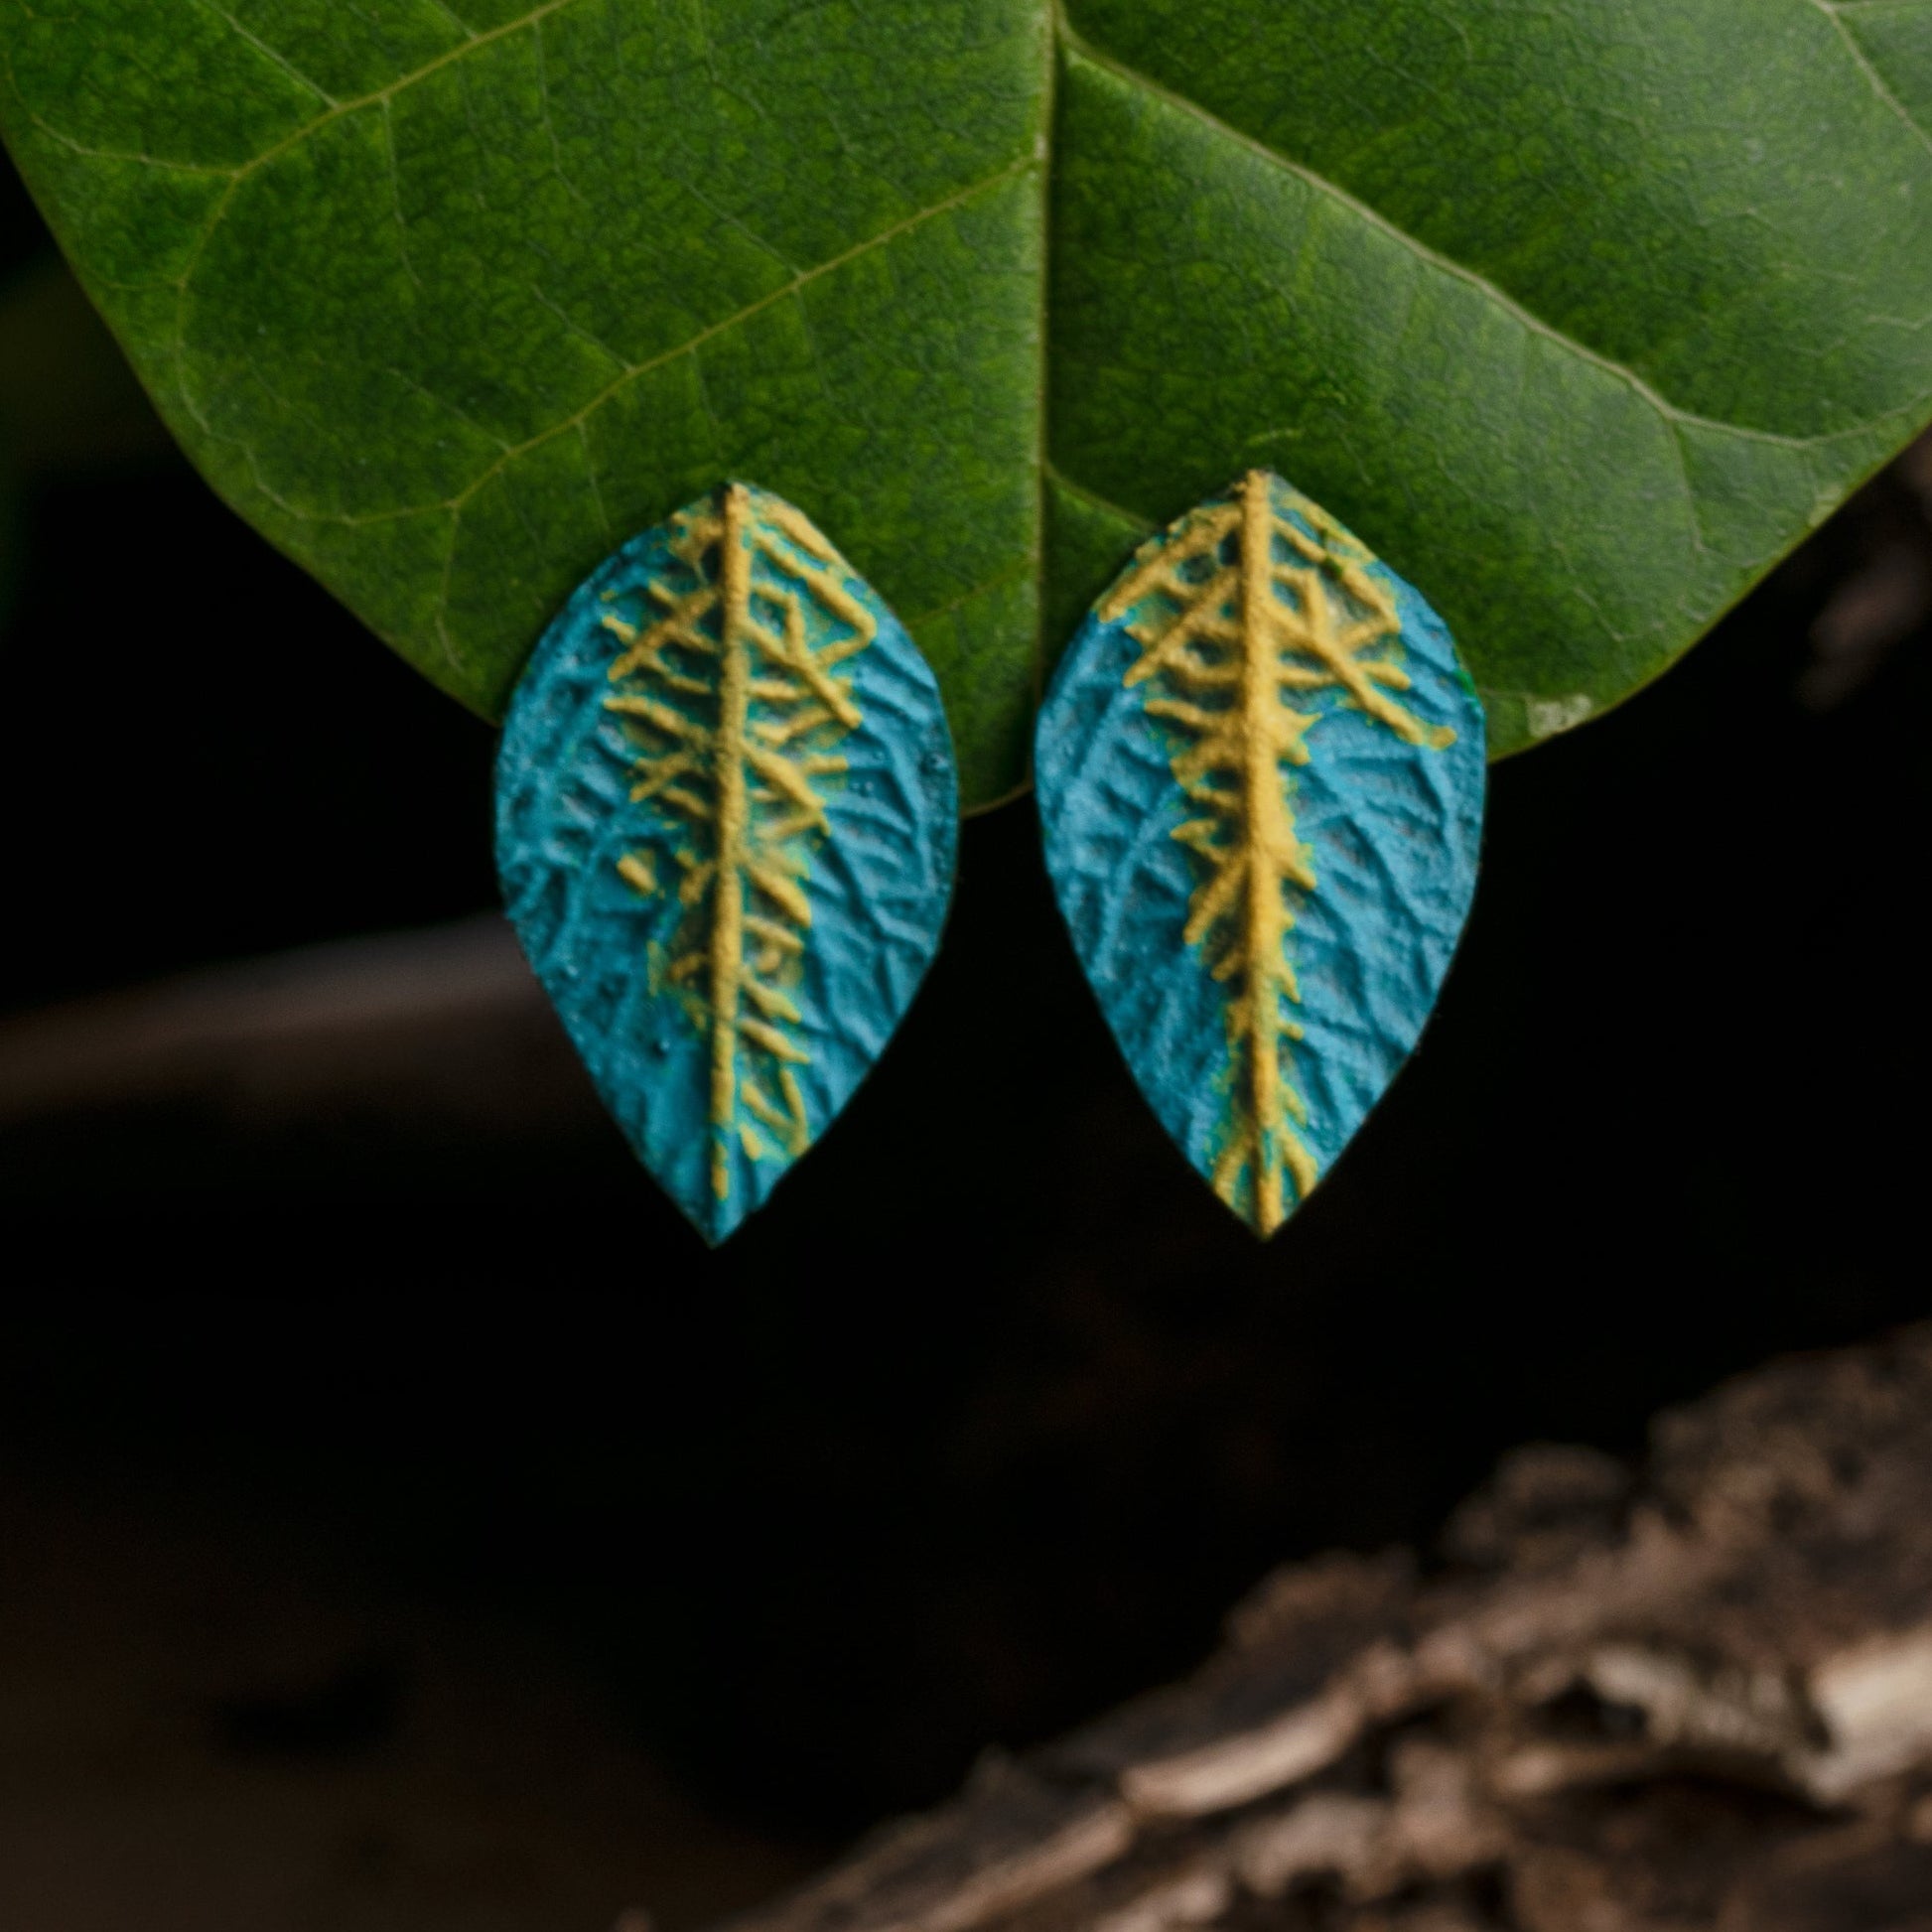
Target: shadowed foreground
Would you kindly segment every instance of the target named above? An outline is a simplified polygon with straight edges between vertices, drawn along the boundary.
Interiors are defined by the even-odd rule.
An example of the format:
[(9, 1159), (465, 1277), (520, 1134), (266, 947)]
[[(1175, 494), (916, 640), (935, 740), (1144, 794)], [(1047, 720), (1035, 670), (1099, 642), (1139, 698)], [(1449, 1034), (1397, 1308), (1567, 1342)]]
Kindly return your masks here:
[(1329, 1558), (1282, 1570), (1235, 1610), (1224, 1649), (1194, 1676), (1022, 1760), (989, 1759), (953, 1805), (889, 1830), (836, 1870), (775, 1908), (737, 1921), (738, 1932), (1164, 1932), (1217, 1926), (1331, 1932), (1923, 1932), (1932, 1927), (1932, 1326), (1881, 1346), (1772, 1366), (1659, 1422), (1640, 1476), (1595, 1451), (1539, 1447), (1522, 1449), (1449, 1521), (1446, 1572), (1423, 1583), (1408, 1556)]

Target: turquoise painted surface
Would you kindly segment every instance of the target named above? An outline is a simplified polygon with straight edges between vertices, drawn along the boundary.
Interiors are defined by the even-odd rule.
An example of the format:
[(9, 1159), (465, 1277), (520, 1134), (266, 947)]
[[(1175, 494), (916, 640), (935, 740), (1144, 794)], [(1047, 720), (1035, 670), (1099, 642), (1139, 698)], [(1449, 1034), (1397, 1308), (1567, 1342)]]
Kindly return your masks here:
[[(1230, 1148), (1253, 1088), (1242, 1003), (1255, 976), (1238, 957), (1249, 897), (1279, 871), (1263, 853), (1238, 851), (1248, 832), (1240, 769), (1203, 772), (1190, 800), (1174, 768), (1254, 688), (1212, 681), (1241, 662), (1243, 539), (1237, 526), (1179, 568), (1166, 597), (1110, 610), (1110, 602), (1173, 553), (1204, 514), (1236, 515), (1242, 484), (1149, 542), (1087, 620), (1062, 662), (1040, 719), (1035, 757), (1048, 867), (1075, 947), (1134, 1075), (1169, 1133), (1238, 1214), (1267, 1234), (1308, 1190), (1284, 1170), (1279, 1213), (1264, 1213), (1255, 1161), (1232, 1173)], [(1298, 493), (1269, 478), (1268, 594), (1296, 630), (1301, 599), (1274, 574), (1302, 567), (1330, 599), (1339, 635), (1364, 613), (1334, 570), (1352, 561), (1394, 620), (1356, 658), (1393, 667), (1373, 681), (1425, 736), (1452, 743), (1417, 743), (1364, 709), (1339, 681), (1309, 688), (1275, 682), (1273, 701), (1311, 723), (1287, 734), (1308, 758), (1267, 757), (1314, 884), (1279, 881), (1288, 924), (1281, 948), (1294, 988), (1279, 1004), (1279, 1075), (1299, 1095), (1304, 1116), (1289, 1123), (1316, 1178), (1332, 1166), (1414, 1046), (1439, 993), (1474, 894), (1485, 786), (1484, 718), (1444, 623), (1419, 595)], [(1188, 646), (1193, 672), (1131, 677), (1150, 654), (1145, 640), (1191, 600), (1207, 613), (1207, 632)], [(1248, 869), (1231, 903), (1190, 943), (1189, 913), (1228, 863)], [(1291, 675), (1324, 675), (1289, 643), (1276, 656)], [(1187, 723), (1149, 713), (1150, 700), (1202, 713)], [(1203, 805), (1201, 785), (1227, 794), (1227, 806)], [(1176, 833), (1208, 820), (1215, 827), (1185, 843)], [(1215, 603), (1215, 575), (1231, 586)]]
[[(756, 1208), (851, 1096), (905, 1013), (940, 938), (956, 860), (957, 805), (954, 758), (934, 676), (894, 615), (792, 507), (763, 492), (731, 485), (624, 545), (582, 586), (545, 634), (513, 697), (497, 763), (497, 858), (506, 903), (522, 944), (609, 1107), (639, 1158), (709, 1241), (726, 1238)], [(728, 1045), (734, 1068), (730, 1108), (718, 1106), (722, 954), (735, 896), (741, 978)], [(735, 544), (748, 580), (743, 622), (728, 621), (726, 554)], [(745, 680), (743, 730), (733, 734), (725, 675), (736, 651)], [(726, 823), (735, 761), (745, 818), (734, 834)], [(674, 633), (633, 661), (668, 622)]]

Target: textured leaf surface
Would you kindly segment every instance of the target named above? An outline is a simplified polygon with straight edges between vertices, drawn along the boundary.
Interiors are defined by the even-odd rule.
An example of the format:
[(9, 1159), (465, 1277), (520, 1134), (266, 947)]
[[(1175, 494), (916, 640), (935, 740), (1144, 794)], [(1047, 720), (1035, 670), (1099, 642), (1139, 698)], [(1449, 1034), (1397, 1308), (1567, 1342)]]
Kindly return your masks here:
[(1338, 1156), (1409, 1053), (1435, 1001), (1473, 897), (1485, 777), (1483, 717), (1445, 626), (1420, 597), (1311, 502), (1261, 471), (1146, 543), (1079, 631), (1041, 713), (1035, 763), (1049, 870), (1078, 953), (1131, 1067), (1166, 1128), (1225, 1201), (1263, 1235), (1273, 1232)]
[(780, 498), (732, 484), (622, 547), (577, 592), (543, 640), (513, 700), (499, 758), (497, 848), (506, 901), (521, 940), (604, 1097), (640, 1158), (710, 1240), (732, 1233), (842, 1107), (897, 1028), (937, 945), (951, 889), (958, 808), (953, 759), (937, 685), (901, 626), (810, 522)]
[(1504, 749), (1578, 722), (1652, 676), (1932, 411), (1932, 10), (1913, 0), (0, 0), (0, 125), (176, 430), (228, 497), (444, 686), (494, 716), (542, 627), (599, 556), (730, 473), (759, 476), (835, 529), (938, 668), (974, 803), (1020, 782), (1031, 708), (1049, 653), (1137, 539), (1253, 462), (1283, 466), (1427, 591), (1457, 630)]

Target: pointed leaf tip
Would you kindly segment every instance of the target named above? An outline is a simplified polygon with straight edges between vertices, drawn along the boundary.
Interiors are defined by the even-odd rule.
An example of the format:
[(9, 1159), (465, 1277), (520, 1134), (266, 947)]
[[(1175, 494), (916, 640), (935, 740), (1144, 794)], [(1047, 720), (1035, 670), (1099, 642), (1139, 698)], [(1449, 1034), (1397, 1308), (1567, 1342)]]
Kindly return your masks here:
[(1082, 964), (1137, 1080), (1168, 1131), (1228, 1206), (1264, 1237), (1277, 1229), (1333, 1163), (1412, 1049), (1437, 996), (1473, 897), (1484, 794), (1484, 720), (1446, 627), (1424, 600), (1321, 509), (1268, 472), (1254, 472), (1145, 543), (1091, 613), (1064, 658), (1040, 717), (1035, 762), (1050, 875)]
[(838, 1113), (897, 1026), (938, 944), (954, 873), (958, 799), (951, 744), (934, 677), (898, 621), (801, 511), (771, 493), (733, 482), (624, 545), (582, 586), (545, 634), (514, 695), (497, 763), (497, 859), (506, 901), (521, 942), (604, 1098), (635, 1153), (710, 1242), (729, 1237)]

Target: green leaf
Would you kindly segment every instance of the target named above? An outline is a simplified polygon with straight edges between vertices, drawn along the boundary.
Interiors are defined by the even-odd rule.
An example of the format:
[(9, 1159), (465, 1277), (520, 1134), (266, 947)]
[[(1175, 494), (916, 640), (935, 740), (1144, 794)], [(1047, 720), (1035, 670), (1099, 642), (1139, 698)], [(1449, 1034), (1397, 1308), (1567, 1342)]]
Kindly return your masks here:
[(1579, 721), (1649, 679), (1932, 413), (1932, 7), (1899, 0), (0, 0), (0, 119), (39, 198), (177, 432), (225, 495), (441, 684), (492, 717), (568, 590), (615, 544), (730, 475), (752, 476), (804, 506), (908, 622), (942, 677), (972, 803), (1022, 782), (1029, 718), (1048, 658), (1136, 538), (1255, 464), (1287, 473), (1423, 590), (1462, 639), (1502, 750)]

